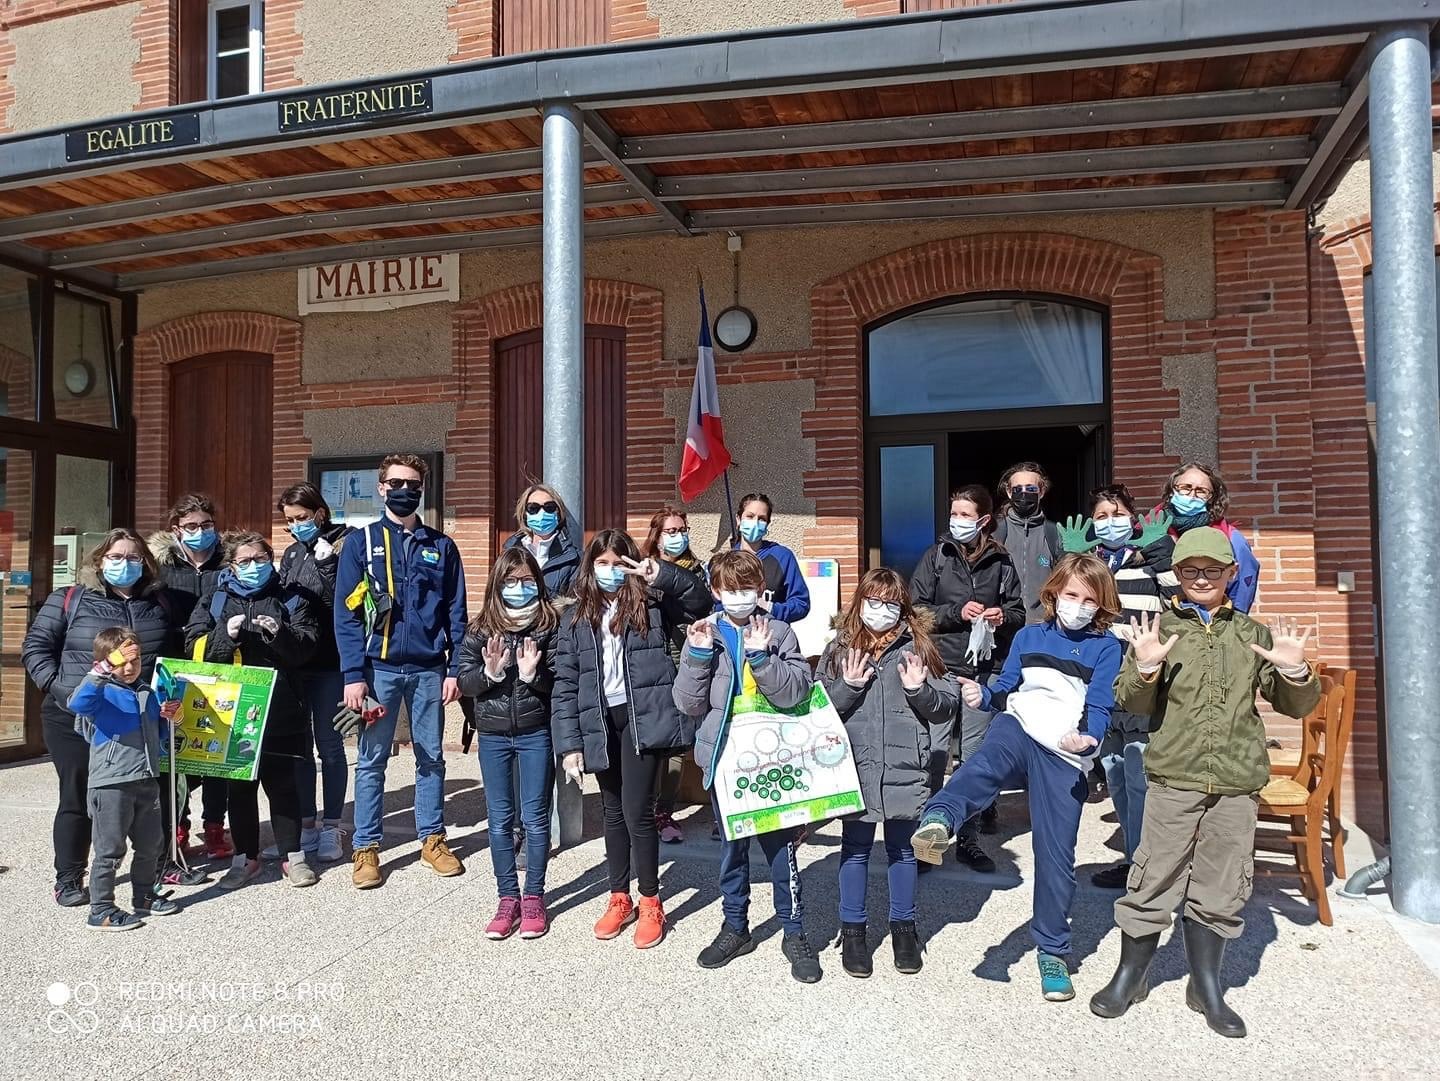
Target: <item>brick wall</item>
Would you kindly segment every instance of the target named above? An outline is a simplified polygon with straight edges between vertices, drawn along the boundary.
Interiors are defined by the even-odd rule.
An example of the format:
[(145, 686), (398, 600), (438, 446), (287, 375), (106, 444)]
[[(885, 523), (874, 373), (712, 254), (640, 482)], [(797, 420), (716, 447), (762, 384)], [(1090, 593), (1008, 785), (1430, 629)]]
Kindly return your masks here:
[(270, 90), (299, 86), (302, 82), (297, 73), (297, 64), (304, 46), (295, 20), (304, 0), (266, 0), (264, 7), (264, 50), (263, 89)]
[(448, 15), (448, 27), (457, 33), (457, 50), (449, 59), (454, 62), (482, 59), (494, 56), (498, 40), (496, 34), (498, 28), (499, 0), (454, 0)]

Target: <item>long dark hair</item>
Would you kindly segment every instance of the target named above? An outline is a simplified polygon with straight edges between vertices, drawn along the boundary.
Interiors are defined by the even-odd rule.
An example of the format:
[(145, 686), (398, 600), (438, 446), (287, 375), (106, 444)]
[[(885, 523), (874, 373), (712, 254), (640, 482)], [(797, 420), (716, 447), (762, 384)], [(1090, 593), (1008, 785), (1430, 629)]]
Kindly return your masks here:
[(760, 492), (752, 492), (746, 494), (739, 500), (735, 517), (732, 521), (730, 531), (732, 544), (740, 543), (739, 522), (749, 504), (753, 502), (760, 502), (765, 505), (767, 522), (773, 522), (774, 512), (773, 502), (767, 493)]
[(316, 486), (307, 482), (303, 482), (291, 486), (284, 490), (277, 499), (276, 509), (283, 514), (286, 506), (293, 505), (302, 507), (316, 516), (317, 525), (324, 529), (330, 524), (332, 516), (330, 507)]
[[(603, 529), (585, 547), (574, 582), (576, 603), (576, 620), (586, 622), (598, 630), (608, 602), (606, 593), (598, 586), (594, 571), (594, 561), (602, 553), (609, 553), (639, 561), (640, 554), (633, 540), (626, 532), (616, 529)], [(628, 575), (616, 594), (619, 604), (610, 628), (612, 633), (619, 634), (627, 625), (639, 633), (645, 633), (649, 628), (648, 603), (648, 587), (640, 575)]]
[(902, 575), (890, 568), (878, 567), (865, 573), (840, 617), (836, 647), (831, 651), (829, 667), (831, 676), (840, 675), (842, 648), (855, 648), (872, 655), (875, 647), (886, 636), (872, 631), (862, 620), (863, 603), (869, 599), (900, 604), (900, 621), (909, 627), (913, 643), (913, 651), (935, 676), (944, 676), (946, 669), (926, 626), (918, 626), (909, 587)]
[(503, 550), (491, 569), (481, 608), (469, 625), (470, 632), (483, 638), (513, 630), (510, 614), (513, 610), (506, 605), (501, 595), (504, 579), (519, 568), (528, 569), (537, 581), (539, 607), (529, 629), (544, 633), (551, 631), (558, 622), (557, 612), (551, 603), (541, 568), (526, 548), (517, 544)]

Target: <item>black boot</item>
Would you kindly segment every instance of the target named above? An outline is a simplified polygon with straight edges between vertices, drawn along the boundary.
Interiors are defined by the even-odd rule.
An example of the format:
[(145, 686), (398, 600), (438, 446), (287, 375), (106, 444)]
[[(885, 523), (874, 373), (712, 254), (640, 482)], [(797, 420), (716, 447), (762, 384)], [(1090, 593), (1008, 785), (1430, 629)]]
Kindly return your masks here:
[(867, 924), (846, 922), (841, 925), (841, 940), (842, 966), (849, 975), (860, 978), (867, 978), (872, 975), (873, 966), (867, 940)]
[(1246, 1037), (1246, 1028), (1242, 1019), (1224, 1003), (1220, 972), (1226, 940), (1202, 925), (1187, 918), (1183, 920), (1184, 941), (1191, 974), (1186, 991), (1186, 1002), (1191, 1009), (1204, 1014), (1210, 1028), (1222, 1036), (1233, 1038)]
[(890, 928), (895, 969), (903, 974), (914, 974), (921, 971), (923, 963), (915, 922), (911, 921), (891, 921)]
[(956, 861), (976, 871), (985, 874), (993, 874), (996, 870), (995, 861), (984, 850), (979, 842), (976, 821), (972, 819), (963, 826), (956, 837)]
[(1090, 1006), (1092, 1013), (1105, 1018), (1117, 1018), (1123, 1015), (1129, 1007), (1144, 1000), (1148, 994), (1148, 970), (1159, 943), (1159, 932), (1136, 938), (1122, 934), (1120, 962), (1110, 982), (1092, 997)]

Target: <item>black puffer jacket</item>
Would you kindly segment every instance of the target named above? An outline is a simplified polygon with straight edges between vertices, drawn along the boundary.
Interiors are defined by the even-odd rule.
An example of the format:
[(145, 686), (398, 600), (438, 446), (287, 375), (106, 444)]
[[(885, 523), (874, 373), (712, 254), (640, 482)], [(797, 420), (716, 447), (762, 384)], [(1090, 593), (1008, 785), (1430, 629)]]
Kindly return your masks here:
[(162, 579), (173, 601), (178, 630), (183, 631), (189, 616), (198, 600), (213, 589), (215, 579), (223, 565), (223, 544), (219, 539), (203, 564), (198, 568), (189, 561), (180, 542), (169, 531), (160, 531), (149, 536), (147, 544), (160, 567)]
[(111, 627), (130, 627), (140, 636), (143, 661), (142, 679), (148, 683), (157, 656), (180, 656), (179, 613), (172, 614), (174, 602), (159, 583), (142, 582), (136, 595), (128, 600), (99, 584), (92, 572), (86, 569), (75, 586), (58, 588), (48, 597), (26, 633), (22, 648), (22, 662), (32, 681), (60, 707), (65, 708), (68, 698), (95, 663), (93, 644), (98, 632)]
[[(669, 639), (674, 627), (705, 617), (712, 608), (712, 597), (695, 576), (662, 562), (648, 604), (648, 630), (642, 634), (627, 626), (623, 636), (630, 722), (627, 737), (634, 739), (640, 752), (688, 748), (694, 741), (695, 719), (682, 714), (671, 697), (676, 669), (669, 652)], [(575, 608), (563, 616), (556, 651), (556, 680), (552, 703), (552, 735), (557, 755), (582, 750), (587, 773), (609, 768), (607, 727), (599, 629), (577, 619)]]
[[(512, 655), (502, 680), (497, 683), (491, 681), (485, 671), (484, 649), (487, 637), (475, 632), (472, 626), (461, 643), (459, 678), (461, 694), (474, 697), (474, 727), (482, 734), (517, 735), (548, 728), (550, 724), (551, 703), (555, 674), (555, 649), (558, 636), (558, 626), (544, 633), (530, 629), (501, 635)], [(533, 639), (541, 654), (534, 679), (528, 683), (518, 678), (515, 654), (527, 637)]]
[[(949, 672), (978, 680), (1002, 668), (1010, 642), (1026, 620), (1020, 576), (1004, 547), (989, 539), (973, 554), (949, 536), (943, 536), (923, 554), (912, 575), (910, 586), (915, 605), (933, 609), (935, 643)], [(995, 630), (995, 646), (991, 657), (977, 665), (965, 660), (973, 623), (961, 617), (962, 608), (972, 600), (986, 607), (1001, 607), (1005, 622)]]
[(336, 672), (340, 669), (339, 655), (335, 640), (333, 615), (336, 571), (338, 556), (344, 538), (352, 531), (344, 525), (332, 524), (323, 529), (315, 539), (309, 542), (294, 541), (285, 551), (281, 559), (278, 574), (286, 595), (302, 597), (310, 606), (319, 622), (319, 637), (313, 652), (303, 667), (309, 671)]
[[(573, 592), (573, 582), (580, 560), (580, 550), (571, 536), (569, 523), (560, 526), (553, 538), (542, 573), (548, 595), (553, 598), (570, 596)], [(508, 549), (521, 544), (526, 536), (524, 532), (517, 531), (506, 540), (502, 548)]]

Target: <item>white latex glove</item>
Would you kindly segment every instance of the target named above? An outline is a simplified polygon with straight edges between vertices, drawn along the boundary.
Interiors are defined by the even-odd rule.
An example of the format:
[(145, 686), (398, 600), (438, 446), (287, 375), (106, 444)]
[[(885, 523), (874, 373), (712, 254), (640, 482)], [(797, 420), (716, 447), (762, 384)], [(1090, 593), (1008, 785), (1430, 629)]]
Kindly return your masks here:
[(1058, 739), (1058, 749), (1074, 754), (1081, 755), (1098, 746), (1098, 741), (1091, 736), (1074, 731), (1070, 731)]
[(228, 636), (232, 641), (237, 640), (246, 618), (245, 614), (241, 614), (230, 617), (226, 624), (226, 632)]
[(324, 562), (333, 556), (335, 551), (333, 545), (324, 539), (321, 539), (317, 541), (313, 554), (317, 562)]
[(267, 616), (257, 616), (253, 621), (254, 625), (271, 636), (277, 635), (281, 625), (273, 617)]
[(966, 659), (968, 663), (977, 665), (986, 660), (992, 655), (995, 643), (994, 626), (982, 619), (972, 622), (972, 628), (966, 652)]
[(966, 706), (972, 709), (980, 709), (983, 704), (983, 690), (978, 682), (964, 677), (956, 677), (959, 683), (962, 700)]
[(575, 751), (564, 755), (562, 759), (562, 768), (567, 778), (579, 788), (583, 786), (584, 761), (582, 752)]

